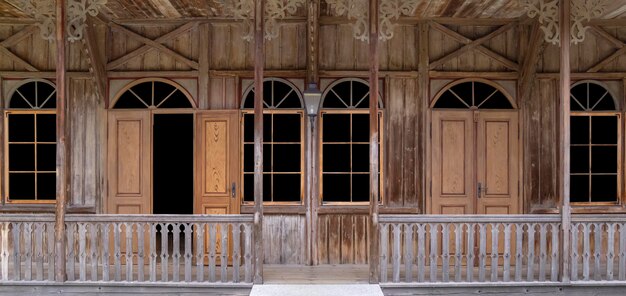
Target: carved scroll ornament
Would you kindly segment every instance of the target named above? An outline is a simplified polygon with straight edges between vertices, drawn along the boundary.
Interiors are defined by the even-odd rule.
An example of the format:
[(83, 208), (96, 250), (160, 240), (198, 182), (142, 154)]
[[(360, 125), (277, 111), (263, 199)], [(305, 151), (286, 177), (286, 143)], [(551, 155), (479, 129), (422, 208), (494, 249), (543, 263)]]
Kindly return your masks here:
[[(532, 18), (537, 17), (545, 36), (546, 41), (553, 44), (559, 44), (560, 40), (559, 24), (558, 21), (559, 15), (558, 6), (559, 0), (520, 0), (521, 4), (526, 10), (528, 16)], [(589, 21), (593, 18), (601, 17), (605, 12), (609, 0), (572, 0), (571, 5), (571, 17), (572, 21), (571, 34), (571, 42), (576, 44), (583, 41), (588, 27), (583, 23)]]
[[(72, 42), (82, 39), (87, 15), (96, 16), (100, 8), (106, 4), (108, 0), (67, 0), (67, 39)], [(46, 40), (52, 41), (55, 37), (55, 25), (56, 13), (54, 0), (19, 0), (18, 5), (24, 12), (30, 15), (35, 19), (40, 30), (41, 37)]]
[[(265, 4), (264, 13), (265, 16), (264, 25), (265, 30), (264, 35), (264, 39), (271, 40), (279, 36), (279, 27), (277, 24), (277, 20), (285, 18), (296, 13), (298, 7), (304, 6), (305, 0), (267, 0)], [(254, 28), (254, 0), (220, 0), (221, 4), (225, 7), (226, 11), (235, 18), (243, 21), (245, 33), (243, 39), (249, 42), (253, 40)]]

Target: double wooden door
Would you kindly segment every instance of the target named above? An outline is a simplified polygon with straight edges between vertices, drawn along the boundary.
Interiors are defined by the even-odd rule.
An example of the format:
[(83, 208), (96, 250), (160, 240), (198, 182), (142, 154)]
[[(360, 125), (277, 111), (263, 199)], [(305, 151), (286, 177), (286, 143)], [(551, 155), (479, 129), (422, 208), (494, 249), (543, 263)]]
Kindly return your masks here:
[(480, 111), (476, 110), (452, 111), (433, 110), (432, 114), (431, 149), (432, 157), (430, 214), (520, 214), (519, 189), (519, 149), (518, 114), (514, 111)]

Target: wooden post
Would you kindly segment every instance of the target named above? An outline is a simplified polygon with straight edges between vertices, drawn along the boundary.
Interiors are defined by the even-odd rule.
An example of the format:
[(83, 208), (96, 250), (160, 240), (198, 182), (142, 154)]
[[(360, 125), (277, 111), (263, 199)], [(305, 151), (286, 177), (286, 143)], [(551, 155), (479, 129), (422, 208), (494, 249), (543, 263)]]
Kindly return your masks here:
[(264, 48), (264, 14), (265, 0), (255, 0), (255, 53), (254, 76), (255, 97), (254, 98), (254, 158), (255, 162), (254, 171), (254, 276), (253, 280), (255, 284), (259, 284), (263, 283), (263, 262), (264, 256), (262, 231), (263, 215), (263, 114), (263, 94)]
[(370, 269), (369, 274), (369, 281), (374, 284), (379, 282), (379, 240), (378, 217), (379, 187), (379, 181), (378, 177), (379, 173), (379, 156), (378, 141), (379, 135), (378, 112), (378, 97), (379, 91), (378, 72), (379, 68), (378, 45), (378, 14), (379, 0), (370, 0), (369, 29), (369, 44), (370, 66), (369, 78), (370, 88), (370, 100), (369, 104), (370, 122), (370, 220), (369, 234), (370, 240), (369, 265)]
[(57, 57), (56, 65), (57, 105), (57, 125), (56, 129), (57, 137), (56, 170), (57, 170), (56, 189), (55, 234), (55, 265), (56, 281), (60, 282), (64, 282), (66, 278), (66, 258), (65, 249), (66, 245), (65, 228), (65, 217), (68, 186), (67, 174), (68, 164), (66, 145), (66, 88), (67, 84), (66, 79), (66, 63), (65, 5), (65, 0), (56, 0), (56, 35)]
[(561, 96), (560, 113), (560, 127), (559, 138), (561, 157), (559, 169), (560, 171), (560, 185), (562, 200), (562, 206), (561, 210), (562, 218), (562, 261), (561, 282), (570, 282), (569, 272), (570, 236), (571, 219), (570, 196), (570, 178), (569, 174), (570, 168), (570, 72), (570, 16), (571, 0), (560, 0), (560, 42), (561, 46), (560, 50), (560, 92)]

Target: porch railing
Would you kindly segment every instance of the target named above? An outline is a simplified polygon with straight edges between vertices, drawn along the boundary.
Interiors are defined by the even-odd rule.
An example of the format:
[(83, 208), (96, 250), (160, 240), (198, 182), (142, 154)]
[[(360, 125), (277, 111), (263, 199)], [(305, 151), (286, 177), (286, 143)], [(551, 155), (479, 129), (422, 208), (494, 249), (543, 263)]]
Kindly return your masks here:
[[(562, 231), (560, 215), (381, 215), (379, 227), (380, 235), (380, 283), (418, 283), (434, 284), (469, 283), (556, 283), (561, 281), (561, 239)], [(599, 216), (582, 215), (573, 217), (570, 238), (570, 270), (564, 271), (570, 274), (572, 281), (624, 281), (626, 276), (626, 216)]]
[[(66, 221), (67, 249), (67, 280), (86, 282), (126, 282), (165, 283), (190, 282), (204, 284), (216, 284), (251, 283), (253, 270), (252, 246), (253, 240), (253, 215), (67, 215)], [(54, 215), (1, 215), (0, 220), (0, 281), (54, 281)]]

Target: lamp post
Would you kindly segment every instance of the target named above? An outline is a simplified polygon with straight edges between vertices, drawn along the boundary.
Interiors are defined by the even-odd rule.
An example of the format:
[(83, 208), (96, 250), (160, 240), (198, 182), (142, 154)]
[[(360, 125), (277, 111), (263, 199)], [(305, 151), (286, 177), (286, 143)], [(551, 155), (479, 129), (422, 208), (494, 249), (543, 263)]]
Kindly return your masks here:
[(307, 157), (308, 161), (307, 166), (307, 181), (306, 188), (308, 196), (306, 206), (308, 209), (306, 212), (307, 225), (311, 228), (307, 233), (308, 246), (307, 251), (308, 265), (317, 265), (317, 242), (316, 238), (317, 228), (317, 208), (319, 203), (318, 198), (318, 185), (317, 165), (318, 161), (317, 144), (317, 125), (316, 120), (319, 110), (322, 95), (316, 83), (309, 83), (304, 93), (304, 98), (306, 113), (309, 118), (309, 127), (307, 130)]

